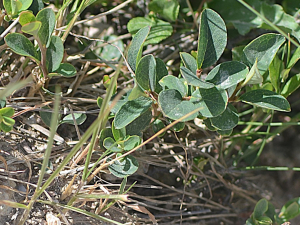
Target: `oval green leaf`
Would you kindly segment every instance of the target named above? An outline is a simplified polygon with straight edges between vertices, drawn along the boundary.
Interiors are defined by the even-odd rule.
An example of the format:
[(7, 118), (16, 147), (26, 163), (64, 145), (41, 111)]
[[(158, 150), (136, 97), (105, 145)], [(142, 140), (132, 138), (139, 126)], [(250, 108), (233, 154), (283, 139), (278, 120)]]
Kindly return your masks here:
[(140, 139), (142, 138), (136, 135), (133, 136), (130, 136), (129, 138), (124, 141), (124, 149), (125, 151), (129, 151), (141, 144), (142, 140)]
[(206, 68), (212, 65), (219, 59), (223, 52), (226, 46), (227, 42), (227, 33), (226, 26), (222, 18), (214, 11), (210, 9), (205, 9), (201, 14), (200, 20), (199, 35), (198, 45), (197, 64), (198, 69), (202, 68)]
[(34, 22), (36, 21), (36, 17), (34, 16), (32, 12), (28, 11), (23, 11), (22, 13), (21, 11), (19, 18), (19, 22), (22, 26), (28, 23)]
[(137, 66), (136, 73), (136, 80), (137, 82), (144, 90), (153, 91), (155, 90), (156, 82), (156, 61), (153, 55), (147, 55), (143, 57), (142, 57)]
[(137, 17), (130, 20), (127, 25), (128, 30), (131, 34), (135, 34), (139, 29), (144, 27), (146, 26), (150, 26), (151, 28), (150, 32), (145, 43), (145, 45), (150, 44), (156, 44), (163, 40), (172, 35), (173, 31), (173, 29), (170, 23), (156, 18), (154, 17), (151, 18), (147, 17)]
[(27, 56), (33, 59), (38, 63), (39, 62), (37, 52), (32, 43), (32, 42), (23, 35), (18, 33), (13, 33), (6, 35), (5, 39), (4, 37), (6, 43), (10, 48), (12, 51), (18, 54), (23, 56)]
[(63, 118), (60, 122), (60, 124), (65, 123), (75, 125), (75, 123), (73, 117), (74, 115), (75, 120), (77, 125), (80, 125), (85, 122), (86, 118), (87, 118), (86, 114), (82, 113), (73, 113), (73, 115), (71, 114), (68, 115)]
[(291, 94), (296, 90), (299, 88), (300, 84), (300, 74), (296, 74), (296, 75), (292, 77), (288, 80), (283, 88), (281, 93), (284, 97), (288, 97)]
[(129, 135), (141, 135), (141, 132), (146, 129), (149, 125), (151, 121), (152, 117), (152, 114), (151, 109), (148, 109), (148, 110), (135, 119), (130, 123), (126, 126), (126, 134)]
[[(173, 120), (177, 120), (190, 113), (198, 108), (198, 106), (194, 104), (190, 101), (184, 101), (182, 100), (182, 96), (178, 90), (172, 89), (161, 91), (158, 97), (158, 102), (165, 116)], [(199, 112), (196, 112), (181, 121), (188, 121), (193, 119), (197, 117), (198, 113)]]
[(37, 35), (39, 30), (41, 26), (41, 22), (39, 21), (33, 21), (35, 22), (31, 22), (26, 24), (22, 26), (21, 30), (25, 33), (35, 36)]
[(227, 92), (223, 89), (218, 89), (215, 87), (208, 89), (197, 89), (197, 90), (193, 92), (192, 96), (191, 101), (198, 105), (199, 108), (200, 106), (200, 112), (203, 116), (208, 118), (215, 117), (221, 114), (226, 108), (228, 100)]
[(269, 33), (271, 34), (266, 34), (262, 35), (251, 42), (243, 49), (245, 59), (244, 60), (246, 64), (250, 67), (254, 64), (257, 59), (257, 66), (260, 73), (260, 74), (264, 74), (268, 69), (272, 61), (281, 45), (285, 42), (285, 37), (279, 34), (275, 34)]
[(133, 100), (128, 101), (123, 105), (121, 107), (117, 113), (115, 117), (114, 122), (116, 129), (120, 129), (124, 127), (140, 116), (142, 114), (150, 108), (153, 102), (152, 99), (147, 97), (142, 96), (138, 98)]
[(39, 38), (44, 46), (48, 48), (55, 25), (55, 15), (52, 9), (48, 8), (45, 8), (40, 11), (39, 12), (36, 17), (36, 20), (41, 21), (42, 25), (40, 29), (38, 34)]
[(168, 71), (166, 66), (164, 62), (159, 58), (155, 58), (156, 62), (156, 81), (155, 92), (158, 93), (161, 91), (162, 91), (162, 87), (159, 85), (159, 81), (164, 77), (168, 75)]
[(108, 167), (109, 171), (114, 175), (117, 177), (122, 178), (126, 177), (133, 174), (137, 171), (139, 165), (138, 162), (133, 156), (129, 155), (127, 156), (126, 156), (120, 160), (115, 161), (113, 164)]
[(47, 61), (46, 61), (48, 72), (52, 72), (56, 71), (59, 67), (63, 58), (64, 51), (64, 47), (60, 37), (56, 36), (52, 36), (51, 39), (49, 46), (47, 49), (46, 53), (46, 57)]
[(13, 108), (11, 107), (4, 107), (6, 108), (1, 108), (0, 110), (0, 114), (1, 116), (12, 117), (13, 116), (15, 112)]
[(197, 68), (197, 62), (195, 58), (191, 55), (187, 53), (183, 52), (180, 52), (180, 56), (183, 63), (185, 65), (183, 66), (190, 70), (193, 74), (196, 74)]
[(206, 78), (205, 80), (216, 85), (218, 87), (224, 89), (226, 89), (237, 84), (246, 78), (246, 74), (247, 75), (249, 71), (246, 65), (242, 63), (235, 61), (228, 61), (230, 62), (225, 62), (220, 64), (217, 66), (212, 70), (210, 72)]
[(228, 104), (224, 112), (218, 116), (209, 119), (211, 120), (212, 125), (220, 130), (228, 130), (232, 129), (236, 126), (237, 126), (239, 120), (239, 116), (237, 111), (235, 107), (230, 104)]
[(145, 25), (145, 26), (136, 33), (132, 40), (127, 53), (127, 60), (132, 70), (135, 71), (138, 63), (140, 61), (142, 54), (144, 43), (150, 31), (150, 27)]
[(255, 219), (259, 219), (258, 218), (263, 216), (264, 214), (268, 209), (268, 201), (266, 199), (262, 199), (258, 201), (254, 209), (253, 215)]
[(180, 8), (178, 0), (154, 0), (150, 2), (148, 6), (149, 10), (159, 14), (166, 19), (171, 21), (175, 21), (177, 19), (179, 11), (179, 7)]
[(166, 76), (159, 81), (159, 83), (163, 88), (163, 90), (170, 89), (174, 89), (180, 92), (181, 96), (186, 96), (187, 92), (187, 86), (178, 78), (172, 75), (167, 75), (169, 76)]
[(77, 72), (75, 67), (72, 64), (68, 63), (61, 63), (59, 66), (59, 68), (53, 72), (60, 74), (62, 76), (67, 77), (71, 77), (75, 76)]
[(288, 112), (291, 110), (290, 107), (289, 102), (282, 96), (272, 91), (261, 89), (256, 89), (258, 90), (254, 90), (247, 92), (241, 96), (240, 95), (240, 100), (249, 104), (264, 108), (281, 111), (285, 111)]
[(188, 84), (198, 87), (208, 89), (214, 87), (214, 84), (203, 81), (194, 74), (187, 68), (185, 67), (181, 67), (180, 70), (183, 77), (184, 77)]
[(112, 138), (110, 137), (106, 137), (108, 138), (105, 138), (103, 142), (103, 146), (108, 150), (112, 151), (113, 152), (122, 152), (122, 149), (118, 147), (118, 145), (116, 141)]

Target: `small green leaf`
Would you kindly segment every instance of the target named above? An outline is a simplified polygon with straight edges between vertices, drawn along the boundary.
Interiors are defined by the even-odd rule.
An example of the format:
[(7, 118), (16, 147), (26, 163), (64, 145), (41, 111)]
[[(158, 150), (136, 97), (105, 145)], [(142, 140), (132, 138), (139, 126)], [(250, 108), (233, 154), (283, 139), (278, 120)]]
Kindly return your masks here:
[(290, 200), (283, 206), (279, 215), (281, 215), (279, 216), (285, 220), (283, 221), (288, 221), (294, 218), (300, 214), (300, 197), (298, 197), (291, 200)]
[(15, 124), (15, 120), (9, 117), (3, 116), (3, 121), (2, 121), (5, 125), (9, 126), (13, 126)]
[(142, 96), (138, 98), (133, 100), (128, 101), (123, 105), (121, 107), (117, 113), (114, 120), (115, 126), (118, 129), (123, 128), (150, 108), (152, 104), (152, 99), (147, 97)]
[(17, 11), (20, 12), (26, 10), (29, 8), (33, 1), (34, 0), (16, 0), (21, 3), (21, 8)]
[(269, 76), (272, 84), (275, 89), (276, 93), (279, 89), (280, 77), (280, 72), (282, 71), (283, 67), (283, 63), (279, 58), (278, 56), (275, 56), (272, 62), (269, 67)]
[(214, 11), (210, 9), (205, 9), (201, 14), (200, 20), (199, 35), (198, 45), (197, 64), (197, 69), (206, 68), (212, 65), (219, 59), (223, 52), (226, 46), (227, 42), (227, 33), (226, 26), (222, 18)]
[[(111, 112), (115, 114), (120, 110), (121, 106), (125, 104), (129, 99), (130, 93), (131, 95), (131, 90), (127, 92), (123, 95), (122, 96), (116, 103), (113, 104), (115, 104), (113, 108), (112, 107)], [(113, 95), (111, 99), (110, 104), (112, 104), (114, 100), (114, 99), (117, 95), (119, 98), (118, 93), (114, 95)]]
[(292, 68), (297, 62), (300, 58), (300, 47), (298, 47), (293, 54), (291, 58), (288, 63), (287, 68)]
[(48, 72), (53, 72), (59, 69), (61, 62), (63, 58), (64, 51), (64, 47), (60, 37), (56, 36), (52, 36), (51, 39), (49, 46), (47, 49), (46, 56), (47, 60), (46, 64), (47, 63)]
[(100, 109), (101, 107), (103, 102), (103, 98), (99, 97), (97, 99), (97, 104)]
[(45, 8), (40, 11), (39, 12), (36, 17), (36, 20), (41, 21), (42, 25), (40, 29), (38, 34), (39, 38), (44, 46), (48, 48), (49, 46), (53, 30), (54, 30), (55, 24), (55, 15), (52, 9), (48, 8)]
[(218, 89), (215, 87), (207, 89), (197, 89), (197, 90), (193, 92), (192, 96), (191, 101), (198, 105), (199, 108), (200, 106), (200, 112), (202, 116), (210, 118), (215, 117), (221, 114), (226, 108), (228, 100), (227, 92), (223, 89)]
[(260, 217), (262, 217), (264, 214), (268, 209), (268, 201), (266, 199), (262, 199), (258, 201), (254, 209), (253, 215), (256, 220)]
[(193, 74), (196, 74), (197, 68), (197, 62), (195, 58), (191, 55), (187, 53), (183, 52), (180, 52), (180, 56), (183, 63), (185, 65), (183, 66), (190, 70)]
[(168, 75), (168, 71), (166, 66), (164, 62), (159, 58), (155, 58), (156, 62), (156, 81), (155, 92), (158, 93), (162, 90), (162, 88), (159, 84), (159, 81), (164, 77)]
[(147, 55), (143, 57), (142, 57), (137, 66), (136, 73), (136, 80), (139, 85), (145, 90), (149, 91), (153, 91), (155, 90), (156, 82), (156, 61), (153, 55)]
[(39, 30), (41, 26), (41, 22), (39, 21), (36, 21), (23, 25), (21, 30), (25, 33), (35, 36), (37, 36)]
[(120, 160), (115, 161), (113, 164), (108, 167), (109, 171), (114, 175), (117, 177), (122, 178), (134, 174), (137, 170), (139, 165), (138, 162), (133, 156), (129, 155), (127, 156), (126, 156)]
[(113, 152), (122, 152), (122, 150), (118, 145), (116, 141), (112, 138), (110, 137), (106, 137), (108, 138), (105, 138), (103, 142), (103, 146), (108, 150), (109, 150)]
[[(160, 93), (158, 97), (158, 102), (165, 116), (169, 117), (170, 119), (175, 120), (179, 119), (189, 113), (190, 113), (198, 108), (198, 106), (190, 101), (184, 101), (182, 100), (182, 96), (178, 90), (172, 89), (168, 89), (161, 92)], [(188, 121), (193, 119), (198, 116), (198, 112), (196, 112), (181, 121)]]
[(206, 118), (208, 119), (203, 120), (203, 122), (208, 130), (212, 131), (216, 131), (217, 129), (217, 128), (213, 126), (211, 122), (211, 118)]
[(206, 81), (214, 84), (218, 87), (224, 89), (226, 89), (237, 84), (246, 78), (246, 74), (247, 75), (249, 71), (246, 65), (242, 63), (235, 61), (228, 61), (230, 62), (225, 62), (218, 65), (212, 70), (210, 72), (206, 78)]
[(230, 104), (228, 104), (226, 109), (223, 113), (218, 116), (211, 118), (210, 118), (212, 125), (220, 130), (228, 130), (232, 129), (238, 124), (239, 116), (237, 111), (235, 107)]
[(135, 71), (139, 61), (140, 61), (142, 54), (144, 43), (150, 31), (150, 27), (148, 26), (144, 26), (143, 28), (139, 30), (133, 38), (129, 47), (127, 55), (127, 59), (130, 66), (133, 71)]
[(167, 75), (169, 76), (166, 76), (159, 81), (159, 83), (163, 88), (163, 90), (172, 89), (174, 89), (180, 92), (181, 96), (186, 96), (187, 92), (187, 86), (178, 78), (172, 75)]
[(250, 72), (248, 73), (244, 82), (243, 82), (242, 86), (245, 86), (247, 84), (259, 84), (263, 82), (263, 78), (260, 73), (257, 66), (257, 59), (251, 68)]
[[(185, 127), (185, 122), (179, 122), (177, 123), (171, 127), (171, 130), (175, 132), (181, 132)], [(170, 123), (174, 122), (174, 120), (168, 119), (169, 124)]]
[(109, 137), (113, 139), (112, 129), (110, 128), (105, 128), (101, 130), (99, 140), (99, 145), (102, 149), (104, 148), (103, 143), (105, 139)]
[(147, 97), (147, 95), (140, 86), (136, 83), (135, 82), (133, 89), (132, 89), (128, 98), (128, 100), (133, 100), (141, 96), (143, 96)]
[(124, 141), (124, 151), (129, 151), (133, 149), (139, 145), (140, 145), (142, 141), (140, 137), (136, 135), (132, 136), (129, 137), (129, 138)]
[(130, 123), (126, 126), (126, 134), (129, 135), (141, 135), (141, 132), (146, 129), (149, 125), (151, 121), (152, 117), (152, 114), (151, 109), (148, 109), (148, 110), (135, 119)]
[(267, 71), (272, 61), (281, 45), (285, 42), (285, 38), (282, 35), (278, 34), (264, 34), (254, 40), (247, 45), (243, 50), (245, 58), (245, 63), (250, 67), (254, 64), (255, 64), (256, 59), (258, 61), (257, 66), (260, 73), (263, 74)]
[(194, 74), (188, 69), (185, 67), (180, 67), (180, 70), (183, 77), (184, 77), (188, 84), (198, 87), (202, 88), (206, 88), (206, 89), (214, 87), (214, 84), (203, 81)]
[(282, 95), (285, 97), (287, 97), (291, 94), (296, 90), (299, 88), (300, 84), (300, 74), (297, 74), (295, 75), (289, 79), (283, 88), (281, 94)]
[(23, 35), (18, 33), (13, 33), (6, 35), (5, 39), (4, 37), (6, 43), (11, 49), (11, 50), (17, 54), (24, 56), (27, 56), (33, 59), (38, 63), (39, 62), (37, 52), (32, 43), (32, 42)]
[(149, 10), (159, 14), (163, 17), (168, 20), (174, 21), (177, 19), (179, 11), (179, 4), (177, 0), (154, 0), (150, 2), (148, 6)]
[(145, 43), (145, 45), (150, 44), (156, 44), (163, 40), (172, 35), (173, 31), (172, 25), (169, 23), (154, 17), (151, 18), (147, 17), (135, 17), (128, 22), (127, 27), (128, 31), (132, 34), (135, 34), (139, 29), (144, 27), (146, 26), (150, 26), (151, 28), (150, 32)]
[(2, 130), (4, 132), (10, 132), (13, 128), (13, 127), (2, 122), (0, 124), (0, 130)]
[(0, 110), (0, 114), (1, 116), (12, 117), (13, 116), (15, 112), (13, 108), (11, 107), (4, 107), (6, 108), (1, 108)]
[(290, 107), (289, 103), (283, 96), (279, 95), (276, 93), (268, 90), (258, 89), (247, 92), (241, 96), (240, 95), (240, 100), (249, 104), (251, 104), (260, 107), (269, 109), (281, 111), (285, 111), (289, 112), (290, 111)]
[(21, 11), (19, 18), (19, 22), (22, 26), (28, 23), (34, 22), (36, 21), (36, 17), (34, 16), (32, 12), (28, 11), (23, 11), (22, 13)]
[(273, 223), (272, 219), (268, 218), (270, 217), (264, 216), (262, 216), (258, 218), (257, 217), (256, 221), (258, 224), (263, 225), (272, 225)]
[(73, 115), (71, 114), (68, 115), (63, 118), (60, 122), (60, 124), (66, 123), (69, 124), (75, 125), (73, 117), (74, 115), (75, 120), (77, 125), (80, 125), (85, 122), (86, 118), (87, 118), (86, 114), (80, 113), (73, 113)]
[[(45, 124), (45, 126), (46, 124), (49, 128), (51, 124), (51, 118), (53, 113), (48, 111), (49, 110), (53, 110), (49, 107), (46, 106), (41, 109), (43, 109), (46, 111), (40, 111), (39, 113), (42, 120)], [(58, 119), (62, 118), (61, 117), (61, 116), (60, 114)]]
[(125, 127), (120, 129), (116, 129), (114, 125), (114, 121), (112, 124), (112, 131), (114, 138), (116, 141), (123, 140), (126, 136), (126, 129)]
[(60, 74), (62, 76), (67, 77), (71, 77), (75, 76), (77, 72), (75, 67), (72, 64), (68, 63), (60, 63), (59, 68), (53, 72)]

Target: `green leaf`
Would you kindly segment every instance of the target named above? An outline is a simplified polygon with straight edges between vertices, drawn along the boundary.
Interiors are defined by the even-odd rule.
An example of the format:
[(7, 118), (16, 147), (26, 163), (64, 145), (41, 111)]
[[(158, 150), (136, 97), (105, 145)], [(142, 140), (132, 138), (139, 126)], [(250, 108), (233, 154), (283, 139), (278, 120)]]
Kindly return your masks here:
[(199, 35), (198, 45), (197, 64), (197, 69), (206, 68), (212, 65), (219, 59), (223, 52), (226, 46), (227, 42), (227, 33), (225, 24), (222, 18), (214, 11), (210, 9), (205, 9), (201, 14), (200, 20)]
[[(39, 113), (42, 120), (45, 124), (45, 126), (46, 124), (49, 128), (51, 124), (51, 118), (53, 113), (48, 111), (40, 111)], [(52, 110), (50, 107), (46, 106), (41, 109)], [(60, 114), (58, 119), (62, 118), (61, 117), (61, 116)]]
[(41, 21), (42, 25), (40, 29), (38, 34), (39, 38), (44, 46), (48, 48), (49, 47), (52, 34), (53, 31), (55, 26), (55, 15), (52, 9), (49, 8), (45, 8), (40, 11), (39, 12), (36, 17), (36, 20)]
[(285, 96), (283, 97), (287, 97), (291, 94), (296, 90), (299, 88), (300, 84), (300, 74), (296, 74), (296, 75), (290, 78), (285, 85), (282, 90), (281, 95)]
[(283, 62), (277, 57), (279, 56), (275, 56), (272, 62), (269, 67), (269, 73), (270, 79), (272, 84), (275, 89), (276, 93), (279, 89), (280, 79), (280, 71), (281, 73), (283, 66)]
[(114, 40), (119, 36), (113, 35), (107, 35), (109, 36), (104, 36), (104, 38), (103, 39), (108, 42), (111, 43), (113, 42), (115, 46), (107, 45), (105, 45), (104, 47), (102, 42), (96, 42), (100, 45), (102, 45), (103, 47), (101, 48), (99, 52), (96, 49), (95, 51), (101, 58), (102, 59), (109, 61), (113, 60), (117, 60), (121, 57), (121, 53), (117, 50), (116, 45), (120, 50), (122, 53), (124, 50), (124, 44), (122, 40)]
[(122, 152), (122, 150), (118, 145), (116, 141), (112, 138), (110, 137), (106, 137), (108, 138), (105, 138), (103, 142), (103, 146), (108, 150), (109, 150), (113, 152)]
[(155, 92), (158, 93), (162, 90), (162, 88), (159, 84), (159, 81), (164, 77), (168, 75), (168, 71), (166, 66), (164, 62), (159, 58), (155, 58), (156, 62), (156, 81)]
[(143, 90), (137, 83), (135, 83), (133, 89), (132, 89), (128, 98), (128, 100), (133, 100), (141, 96), (145, 96), (146, 97), (148, 96)]
[(34, 16), (32, 12), (28, 11), (23, 11), (22, 13), (21, 11), (19, 18), (19, 22), (22, 26), (28, 23), (34, 22), (36, 21), (36, 17)]
[(0, 114), (1, 116), (12, 117), (13, 116), (15, 112), (13, 108), (11, 107), (4, 107), (6, 108), (1, 108), (0, 110)]
[(240, 100), (249, 104), (264, 108), (281, 111), (290, 111), (290, 107), (289, 103), (283, 96), (279, 95), (276, 93), (268, 90), (258, 89), (247, 92), (241, 96), (240, 95)]
[(105, 139), (109, 137), (113, 139), (112, 129), (110, 128), (105, 128), (101, 130), (99, 140), (99, 145), (103, 150), (104, 146), (103, 143)]
[(287, 68), (292, 68), (297, 62), (300, 58), (300, 47), (298, 47), (293, 54), (291, 58), (288, 63)]
[(68, 63), (60, 63), (59, 68), (53, 72), (60, 74), (62, 76), (67, 77), (71, 77), (75, 76), (77, 72), (75, 67), (72, 64)]
[(142, 54), (144, 43), (150, 31), (150, 27), (148, 26), (144, 26), (143, 28), (139, 30), (133, 38), (129, 47), (127, 55), (127, 59), (130, 66), (133, 71), (135, 71), (139, 61), (140, 61)]
[(28, 10), (32, 11), (35, 16), (40, 10), (41, 10), (45, 7), (44, 6), (43, 0), (33, 0), (32, 4), (31, 5), (28, 9)]
[(6, 35), (5, 39), (4, 37), (6, 43), (10, 48), (11, 50), (17, 54), (24, 56), (27, 56), (33, 59), (37, 62), (39, 62), (37, 52), (32, 43), (32, 42), (23, 35), (18, 33), (13, 33)]
[(163, 90), (172, 89), (174, 89), (180, 92), (181, 96), (186, 96), (187, 92), (187, 88), (182, 81), (178, 78), (172, 75), (167, 75), (169, 76), (166, 76), (159, 81), (159, 83), (163, 88)]
[(85, 122), (86, 118), (87, 118), (86, 114), (80, 113), (73, 113), (73, 117), (72, 114), (70, 114), (64, 117), (60, 122), (60, 124), (65, 123), (75, 125), (73, 118), (74, 115), (75, 120), (77, 125), (80, 125)]
[(203, 121), (203, 122), (208, 130), (212, 131), (216, 131), (218, 129), (216, 127), (212, 126), (211, 119), (212, 118), (208, 118), (204, 120)]
[(60, 37), (56, 36), (52, 36), (50, 42), (49, 46), (47, 49), (46, 56), (47, 60), (46, 65), (47, 63), (48, 72), (53, 72), (59, 69), (61, 62), (63, 58), (64, 51), (64, 47)]
[(156, 61), (153, 55), (147, 55), (143, 57), (142, 57), (137, 66), (136, 73), (136, 80), (139, 85), (145, 90), (150, 91), (154, 91), (157, 82), (156, 81)]
[[(172, 89), (168, 89), (161, 92), (160, 93), (158, 97), (158, 102), (165, 116), (169, 117), (170, 119), (175, 120), (179, 119), (189, 113), (190, 113), (198, 108), (198, 106), (190, 101), (183, 101), (182, 98), (183, 97), (178, 90)], [(181, 121), (188, 121), (193, 119), (197, 117), (198, 113), (196, 112)]]
[(120, 160), (115, 161), (113, 164), (108, 167), (109, 171), (114, 175), (117, 177), (122, 178), (134, 174), (137, 170), (139, 165), (138, 162), (133, 156), (129, 155), (127, 156), (126, 156)]
[(132, 136), (129, 137), (129, 138), (124, 141), (124, 151), (129, 151), (141, 144), (142, 141), (140, 137), (136, 135)]
[[(175, 132), (181, 132), (185, 127), (185, 122), (179, 122), (177, 123), (171, 127), (171, 130)], [(170, 123), (174, 122), (174, 120), (170, 119), (168, 119), (169, 124)]]
[(150, 2), (148, 6), (149, 10), (159, 14), (163, 17), (168, 20), (174, 21), (177, 19), (179, 11), (179, 4), (177, 0), (154, 0)]
[(190, 70), (193, 74), (196, 74), (197, 70), (197, 62), (195, 58), (191, 55), (187, 53), (183, 52), (180, 52), (180, 56), (182, 61), (184, 65), (184, 67), (185, 67)]
[(257, 63), (257, 59), (251, 68), (250, 72), (247, 75), (245, 80), (242, 85), (243, 86), (245, 86), (247, 84), (259, 84), (263, 82), (263, 78), (258, 70)]
[(282, 219), (283, 217), (284, 221), (288, 221), (294, 218), (300, 214), (300, 197), (298, 197), (288, 201), (282, 208), (280, 214)]
[(270, 217), (264, 216), (260, 216), (262, 217), (257, 218), (256, 222), (261, 225), (272, 225), (273, 223), (272, 219), (268, 218)]
[(126, 136), (126, 130), (125, 128), (117, 129), (115, 128), (114, 123), (113, 121), (112, 126), (112, 131), (114, 138), (116, 141), (123, 140)]
[(2, 130), (4, 132), (10, 132), (13, 128), (13, 126), (8, 125), (2, 122), (0, 124), (0, 130)]
[(173, 31), (171, 24), (162, 20), (158, 19), (154, 17), (151, 18), (147, 17), (135, 17), (128, 22), (127, 27), (128, 31), (132, 34), (135, 34), (139, 29), (144, 27), (146, 26), (150, 26), (151, 28), (149, 35), (146, 40), (145, 45), (152, 44), (156, 44), (163, 40), (172, 35)]
[(129, 135), (140, 135), (142, 131), (146, 129), (149, 125), (151, 121), (152, 117), (152, 114), (151, 109), (148, 109), (148, 110), (135, 119), (130, 123), (126, 126), (126, 134)]
[(23, 25), (21, 30), (25, 33), (35, 36), (37, 36), (39, 30), (41, 26), (41, 22), (39, 21), (36, 21)]
[(150, 108), (153, 102), (152, 99), (147, 97), (142, 96), (138, 98), (133, 100), (128, 101), (123, 105), (121, 107), (117, 113), (114, 120), (115, 126), (118, 130), (124, 127), (130, 123)]
[(183, 77), (184, 77), (188, 84), (198, 87), (202, 88), (206, 88), (206, 89), (214, 87), (214, 84), (203, 81), (194, 74), (188, 69), (185, 67), (180, 67), (180, 70)]
[(210, 118), (215, 117), (221, 114), (226, 108), (228, 100), (227, 92), (223, 89), (218, 89), (215, 87), (207, 89), (197, 89), (197, 90), (193, 92), (192, 96), (191, 101), (198, 105), (198, 107), (201, 107), (200, 112), (202, 116)]
[(9, 117), (3, 116), (3, 121), (2, 121), (5, 125), (9, 126), (13, 126), (15, 124), (15, 120)]
[(210, 72), (206, 78), (205, 80), (216, 85), (218, 87), (224, 89), (226, 89), (237, 84), (246, 78), (246, 74), (247, 75), (249, 71), (247, 67), (247, 66), (242, 63), (235, 61), (228, 61), (230, 62), (225, 62), (218, 65), (212, 70)]
[[(113, 108), (112, 107), (111, 112), (115, 114), (120, 110), (121, 106), (125, 104), (129, 99), (130, 93), (131, 95), (131, 90), (127, 92), (123, 95), (122, 96), (115, 104)], [(118, 93), (114, 95), (113, 95), (111, 100), (110, 103), (111, 105), (112, 103), (113, 102), (115, 97), (118, 96), (119, 98)]]
[(262, 217), (264, 214), (268, 209), (268, 201), (266, 199), (262, 199), (258, 201), (254, 209), (253, 215), (256, 220), (260, 217)]
[(237, 111), (235, 107), (230, 104), (228, 104), (225, 111), (221, 114), (218, 116), (211, 118), (210, 118), (212, 125), (220, 130), (228, 130), (232, 129), (238, 124), (239, 116)]
[(33, 0), (16, 0), (21, 3), (21, 7), (18, 11), (20, 12), (21, 11), (27, 10), (30, 6), (32, 4)]
[(243, 50), (245, 58), (245, 63), (250, 67), (254, 64), (255, 64), (256, 59), (258, 61), (257, 66), (260, 73), (263, 74), (267, 71), (272, 61), (281, 45), (285, 42), (285, 38), (282, 35), (278, 34), (264, 34), (254, 40), (247, 45)]

